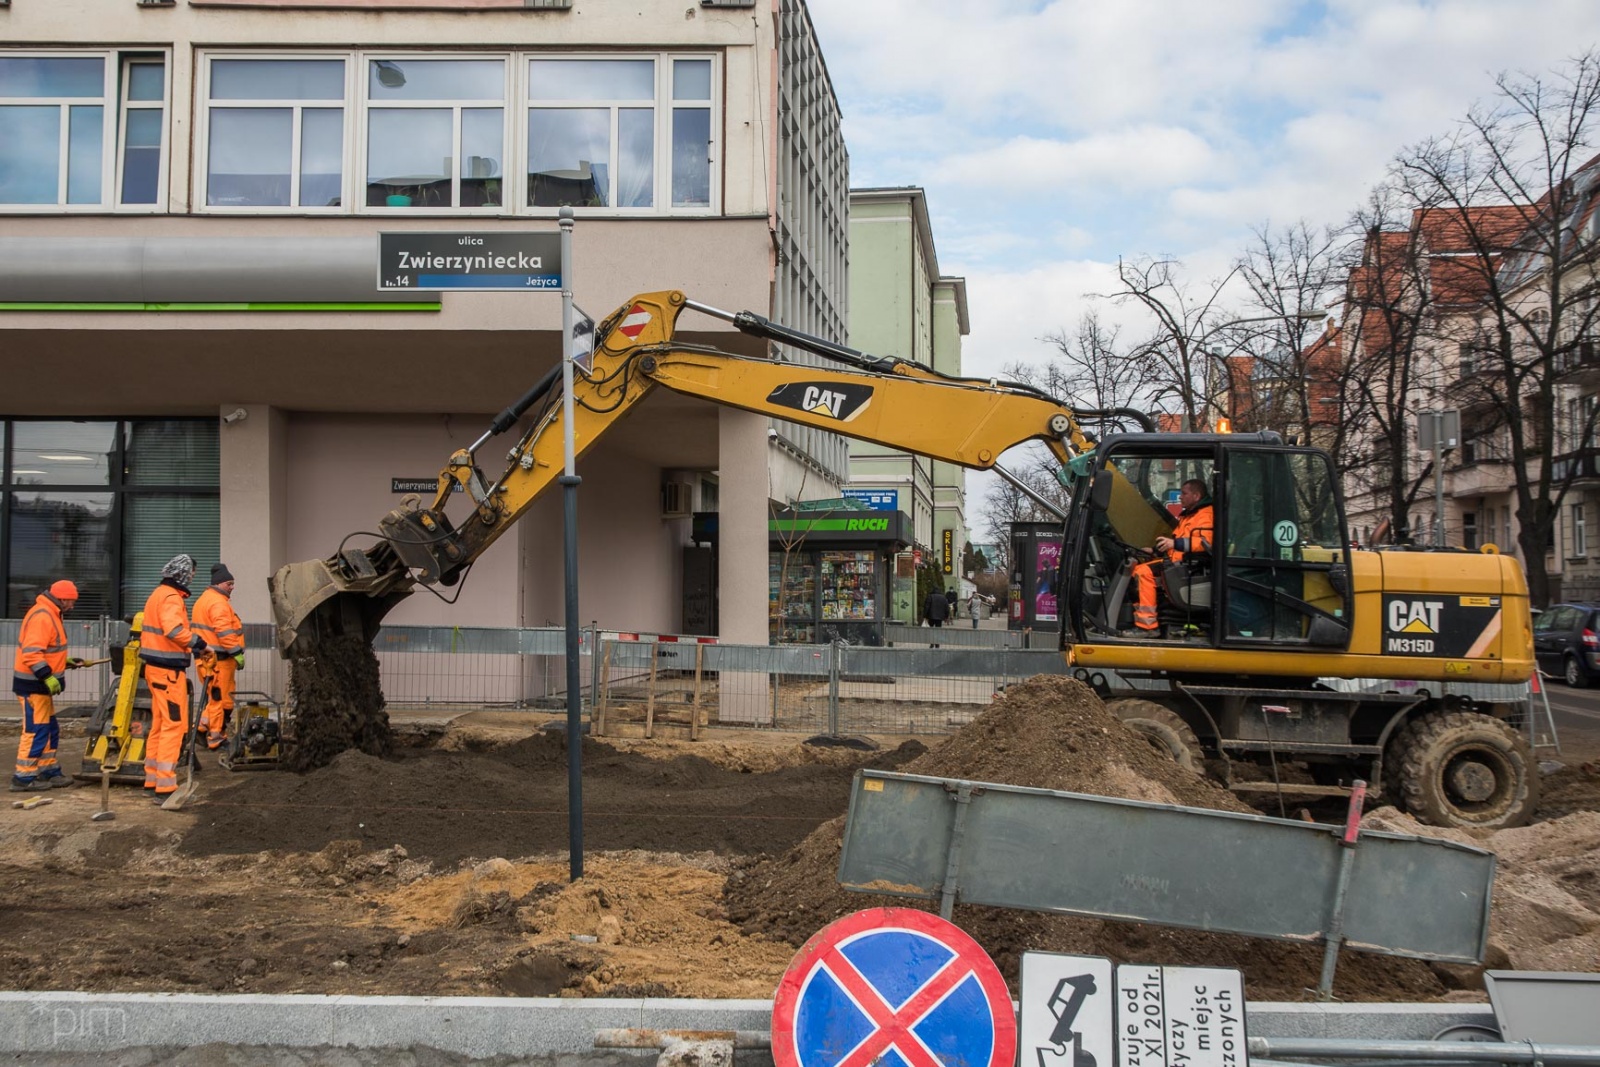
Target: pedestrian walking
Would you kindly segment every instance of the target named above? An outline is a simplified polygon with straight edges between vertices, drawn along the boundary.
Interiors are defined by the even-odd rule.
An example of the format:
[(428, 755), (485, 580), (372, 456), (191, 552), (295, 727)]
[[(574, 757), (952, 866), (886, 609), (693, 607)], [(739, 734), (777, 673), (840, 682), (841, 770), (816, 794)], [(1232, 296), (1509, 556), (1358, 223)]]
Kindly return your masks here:
[(947, 606), (947, 617), (953, 624), (957, 613), (957, 606), (959, 598), (956, 589), (953, 587), (945, 591), (945, 595)]
[(72, 786), (56, 760), (60, 732), (52, 700), (64, 690), (66, 670), (83, 665), (82, 659), (67, 657), (67, 637), (62, 616), (75, 607), (79, 593), (73, 581), (58, 580), (39, 596), (22, 620), (14, 662), (13, 691), (21, 703), (22, 726), (11, 792), (40, 792)]
[(981, 615), (981, 594), (975, 591), (969, 598), (968, 603), (968, 612), (974, 630), (978, 628)]
[(930, 626), (940, 628), (949, 616), (949, 602), (942, 591), (935, 589), (929, 592), (924, 605), (924, 615)]
[(245, 646), (243, 624), (230, 601), (237, 582), (225, 564), (220, 562), (211, 567), (211, 584), (196, 600), (192, 613), (194, 630), (206, 643), (207, 653), (197, 657), (197, 666), (206, 698), (203, 714), (208, 749), (217, 751), (224, 743), (233, 712), (237, 673), (243, 667)]
[(158, 804), (177, 791), (177, 771), (189, 725), (189, 699), (187, 671), (193, 654), (205, 651), (207, 642), (191, 629), (185, 604), (196, 565), (192, 557), (183, 553), (170, 560), (161, 571), (161, 581), (147, 599), (143, 614), (140, 657), (144, 662), (144, 676), (151, 695), (152, 723), (145, 751), (145, 789), (152, 790)]

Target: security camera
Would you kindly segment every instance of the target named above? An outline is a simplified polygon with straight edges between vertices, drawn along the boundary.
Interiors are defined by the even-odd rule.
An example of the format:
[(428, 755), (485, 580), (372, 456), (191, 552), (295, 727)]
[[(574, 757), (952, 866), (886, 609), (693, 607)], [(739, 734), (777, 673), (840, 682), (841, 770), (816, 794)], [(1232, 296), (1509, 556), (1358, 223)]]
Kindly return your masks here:
[(245, 408), (239, 407), (230, 412), (222, 417), (222, 421), (229, 424), (240, 421), (246, 418), (248, 413)]
[(777, 430), (772, 427), (767, 427), (767, 436), (769, 440), (775, 439), (779, 436)]

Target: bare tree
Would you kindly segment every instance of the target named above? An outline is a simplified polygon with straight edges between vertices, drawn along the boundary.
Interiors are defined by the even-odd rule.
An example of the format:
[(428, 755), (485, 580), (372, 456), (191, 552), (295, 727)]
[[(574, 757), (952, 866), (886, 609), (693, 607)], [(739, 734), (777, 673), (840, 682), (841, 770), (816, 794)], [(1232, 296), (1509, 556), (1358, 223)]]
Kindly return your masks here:
[(1078, 407), (1101, 409), (1143, 406), (1140, 386), (1143, 380), (1138, 366), (1119, 345), (1119, 329), (1104, 324), (1098, 314), (1092, 310), (1081, 315), (1074, 331), (1059, 330), (1042, 338), (1056, 350), (1054, 356), (1042, 366), (1013, 366), (1006, 372)]
[(1561, 379), (1585, 341), (1594, 336), (1597, 315), (1595, 213), (1600, 184), (1600, 159), (1592, 158), (1597, 111), (1600, 107), (1600, 53), (1591, 50), (1550, 75), (1502, 74), (1493, 99), (1472, 109), (1455, 132), (1423, 141), (1398, 157), (1394, 171), (1413, 200), (1444, 213), (1440, 231), (1459, 247), (1450, 265), (1480, 295), (1475, 309), (1435, 322), (1442, 342), (1457, 345), (1472, 367), (1470, 388), (1476, 401), (1490, 406), (1506, 428), (1519, 529), (1518, 542), (1535, 602), (1548, 603), (1550, 584), (1544, 555), (1553, 536), (1561, 504), (1583, 464), (1560, 454), (1572, 441), (1591, 437), (1595, 419), (1592, 409), (1582, 425), (1558, 432)]

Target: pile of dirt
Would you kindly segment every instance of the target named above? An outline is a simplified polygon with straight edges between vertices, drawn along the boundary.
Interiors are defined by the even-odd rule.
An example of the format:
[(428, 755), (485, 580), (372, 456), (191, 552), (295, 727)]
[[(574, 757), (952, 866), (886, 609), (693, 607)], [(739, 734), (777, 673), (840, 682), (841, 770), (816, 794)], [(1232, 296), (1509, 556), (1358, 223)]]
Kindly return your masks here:
[(391, 755), (394, 745), (381, 684), (379, 663), (371, 646), (357, 635), (329, 636), (313, 644), (302, 640), (293, 648), (289, 678), (289, 702), (296, 710), (294, 725), (295, 743), (288, 748), (284, 763), (292, 771), (306, 771), (326, 766), (340, 753), (353, 749), (376, 757)]
[[(1158, 754), (1144, 737), (1117, 720), (1089, 688), (1068, 678), (1047, 675), (1007, 689), (1003, 698), (943, 743), (902, 769), (907, 772), (1240, 812), (1250, 811), (1228, 792)], [(1321, 948), (1241, 937), (989, 908), (957, 906), (952, 919), (986, 948), (1016, 989), (1022, 952), (1037, 950), (1102, 955), (1119, 962), (1236, 967), (1245, 974), (1248, 995), (1255, 999), (1300, 1000), (1316, 986), (1321, 966)], [(724, 890), (728, 914), (745, 935), (775, 938), (797, 947), (828, 922), (861, 908), (891, 902), (842, 891), (836, 881), (844, 819), (835, 818), (783, 856), (743, 864), (730, 875)], [(1336, 996), (1364, 1000), (1431, 1000), (1445, 993), (1444, 983), (1425, 963), (1346, 952), (1338, 970)], [(935, 904), (894, 898), (893, 903), (933, 911)]]
[(1591, 971), (1600, 959), (1600, 811), (1583, 811), (1523, 827), (1493, 831), (1452, 831), (1426, 825), (1390, 806), (1366, 814), (1363, 828), (1452, 840), (1493, 851), (1497, 856), (1486, 966), (1531, 971)]
[[(188, 855), (232, 854), (267, 850), (315, 852), (340, 839), (358, 840), (370, 848), (399, 844), (415, 859), (444, 866), (494, 856), (519, 857), (562, 852), (568, 847), (567, 755), (564, 734), (544, 733), (479, 752), (438, 748), (400, 749), (388, 760), (347, 749), (327, 766), (303, 775), (271, 774), (239, 776), (207, 796), (198, 822), (179, 847)], [(729, 767), (690, 754), (656, 760), (586, 737), (582, 753), (585, 850), (647, 849), (745, 854), (787, 850), (847, 805), (851, 775), (857, 765), (896, 768), (923, 751), (916, 741), (866, 758), (819, 760), (795, 744), (786, 763), (760, 775), (739, 768), (753, 761), (728, 758)]]

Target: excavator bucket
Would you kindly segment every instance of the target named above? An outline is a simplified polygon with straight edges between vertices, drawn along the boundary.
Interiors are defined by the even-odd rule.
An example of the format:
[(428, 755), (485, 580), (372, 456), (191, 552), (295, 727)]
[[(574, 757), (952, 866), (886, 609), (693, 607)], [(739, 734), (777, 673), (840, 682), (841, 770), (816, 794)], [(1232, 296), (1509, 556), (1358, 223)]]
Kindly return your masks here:
[[(279, 649), (283, 655), (300, 654), (329, 636), (354, 634), (370, 645), (386, 613), (409, 593), (409, 583), (397, 591), (387, 582), (382, 590), (375, 589), (370, 563), (350, 574), (347, 559), (335, 560), (312, 560), (285, 565), (268, 581)], [(345, 555), (360, 555), (353, 550)]]

